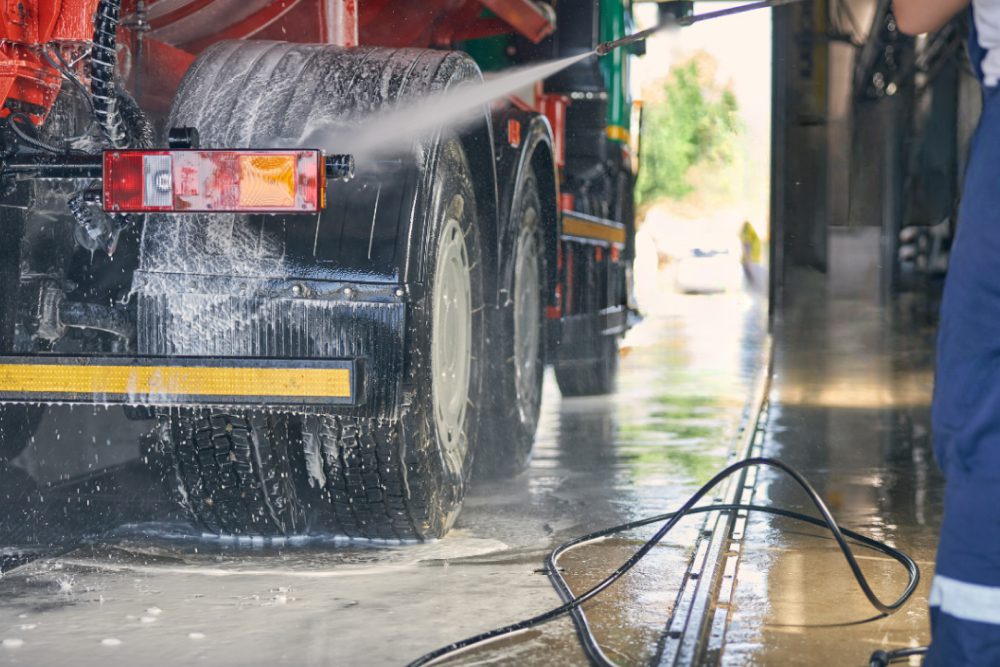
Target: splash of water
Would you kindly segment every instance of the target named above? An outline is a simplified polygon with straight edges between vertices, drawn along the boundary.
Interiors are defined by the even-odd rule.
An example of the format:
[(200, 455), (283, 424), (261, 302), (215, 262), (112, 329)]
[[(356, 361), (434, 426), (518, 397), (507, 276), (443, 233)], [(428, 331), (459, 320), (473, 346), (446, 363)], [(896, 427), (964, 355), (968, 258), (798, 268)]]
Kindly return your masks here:
[(477, 111), (490, 102), (513, 93), (562, 70), (592, 55), (586, 52), (579, 55), (514, 70), (476, 84), (466, 85), (441, 93), (428, 96), (404, 107), (390, 109), (365, 120), (364, 124), (346, 131), (342, 123), (323, 121), (307, 127), (295, 143), (300, 146), (307, 146), (331, 153), (350, 153), (357, 157), (404, 146), (416, 138), (443, 126), (454, 128), (481, 118)]

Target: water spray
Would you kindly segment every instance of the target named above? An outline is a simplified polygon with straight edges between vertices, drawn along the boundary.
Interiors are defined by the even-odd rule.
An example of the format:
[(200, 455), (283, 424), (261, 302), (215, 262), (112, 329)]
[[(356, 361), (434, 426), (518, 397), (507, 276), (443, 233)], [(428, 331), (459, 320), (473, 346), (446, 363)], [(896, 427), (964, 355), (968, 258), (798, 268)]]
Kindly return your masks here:
[(300, 137), (289, 139), (277, 138), (270, 143), (315, 147), (331, 153), (349, 153), (362, 158), (405, 145), (417, 137), (445, 125), (453, 127), (477, 120), (476, 111), (486, 105), (593, 56), (604, 56), (614, 50), (643, 41), (657, 33), (673, 27), (683, 27), (710, 20), (809, 0), (761, 0), (706, 13), (669, 19), (655, 26), (620, 39), (600, 44), (592, 51), (557, 60), (515, 69), (500, 76), (489, 78), (479, 85), (464, 86), (415, 101), (412, 105), (386, 110), (366, 120), (363, 126), (347, 127), (343, 124), (320, 121), (305, 128)]

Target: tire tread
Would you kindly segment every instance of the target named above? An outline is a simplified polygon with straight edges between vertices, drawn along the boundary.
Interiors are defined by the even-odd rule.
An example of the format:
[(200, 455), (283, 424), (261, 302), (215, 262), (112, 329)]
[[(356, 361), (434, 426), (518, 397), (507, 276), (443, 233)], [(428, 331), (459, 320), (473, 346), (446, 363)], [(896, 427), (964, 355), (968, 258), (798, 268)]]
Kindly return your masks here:
[(290, 493), (291, 483), (282, 428), (285, 421), (278, 416), (251, 413), (246, 415), (203, 411), (185, 411), (174, 414), (171, 420), (170, 436), (175, 467), (186, 501), (185, 506), (208, 531), (217, 534), (292, 534), (304, 526), (294, 495)]

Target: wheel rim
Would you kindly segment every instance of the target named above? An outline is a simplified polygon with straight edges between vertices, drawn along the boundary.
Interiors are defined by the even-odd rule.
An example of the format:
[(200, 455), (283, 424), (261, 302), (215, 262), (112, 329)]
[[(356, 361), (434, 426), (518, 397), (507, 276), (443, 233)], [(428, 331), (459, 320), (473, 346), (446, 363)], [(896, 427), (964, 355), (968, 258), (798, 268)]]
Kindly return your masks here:
[(464, 430), (467, 409), (471, 367), (472, 317), (470, 265), (463, 232), (460, 224), (455, 218), (449, 218), (445, 224), (439, 242), (433, 289), (432, 359), (432, 394), (435, 424), (440, 442), (446, 453), (460, 469), (467, 449), (467, 440)]
[(539, 249), (536, 231), (537, 212), (533, 208), (526, 211), (518, 241), (516, 252), (516, 269), (514, 279), (514, 361), (518, 408), (523, 423), (531, 423), (535, 418), (538, 407), (539, 389), (537, 379), (540, 347), (541, 343)]

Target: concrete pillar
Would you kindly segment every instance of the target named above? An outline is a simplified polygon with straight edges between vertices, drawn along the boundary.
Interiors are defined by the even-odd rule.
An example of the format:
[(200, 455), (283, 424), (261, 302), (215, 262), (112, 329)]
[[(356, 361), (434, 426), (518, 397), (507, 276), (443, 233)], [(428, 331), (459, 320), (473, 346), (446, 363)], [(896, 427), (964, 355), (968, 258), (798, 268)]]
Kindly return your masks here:
[(824, 272), (827, 268), (828, 187), (827, 168), (828, 142), (826, 126), (828, 111), (829, 44), (826, 38), (828, 22), (828, 0), (819, 0), (774, 9), (772, 165), (772, 303), (780, 303), (780, 287), (788, 270), (796, 266), (808, 266)]

